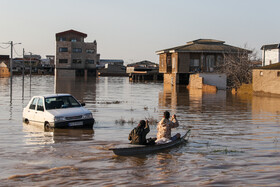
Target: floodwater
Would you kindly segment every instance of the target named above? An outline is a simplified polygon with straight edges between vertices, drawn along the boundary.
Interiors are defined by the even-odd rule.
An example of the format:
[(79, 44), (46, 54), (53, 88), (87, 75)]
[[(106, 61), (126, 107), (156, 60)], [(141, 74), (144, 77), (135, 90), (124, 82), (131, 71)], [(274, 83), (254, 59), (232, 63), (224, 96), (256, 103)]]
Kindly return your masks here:
[[(13, 81), (12, 98), (10, 94), (9, 78), (0, 78), (0, 186), (139, 186), (143, 185), (164, 186), (280, 186), (280, 98), (241, 96), (234, 96), (221, 90), (217, 94), (203, 93), (198, 90), (187, 91), (184, 87), (169, 87), (160, 83), (130, 83), (128, 78), (110, 77), (101, 77), (94, 79), (83, 79), (55, 81), (53, 76), (33, 76), (31, 89), (28, 76), (25, 80), (24, 97), (22, 93), (22, 80), (20, 76), (16, 76)], [(68, 130), (56, 129), (52, 132), (45, 132), (42, 127), (35, 125), (26, 125), (22, 123), (22, 111), (28, 102), (31, 96), (52, 93), (71, 93), (79, 100), (86, 103), (86, 107), (93, 113), (96, 123), (93, 130)], [(140, 119), (149, 119), (154, 124), (161, 119), (164, 110), (177, 114), (181, 126), (172, 133), (183, 132), (190, 128), (192, 133), (188, 143), (163, 152), (136, 157), (128, 157), (116, 156), (108, 149), (113, 146), (128, 143), (127, 137), (130, 131)], [(156, 135), (156, 126), (151, 124), (151, 131), (147, 137)]]

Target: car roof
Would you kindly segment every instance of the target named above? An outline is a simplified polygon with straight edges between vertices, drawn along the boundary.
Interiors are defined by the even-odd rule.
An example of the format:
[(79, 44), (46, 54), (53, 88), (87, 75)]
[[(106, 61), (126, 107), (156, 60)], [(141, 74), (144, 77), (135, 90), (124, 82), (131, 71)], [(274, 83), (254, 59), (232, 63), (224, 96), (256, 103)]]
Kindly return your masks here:
[(52, 97), (65, 96), (71, 96), (71, 94), (68, 94), (63, 93), (59, 94), (49, 94), (38, 96), (33, 96), (36, 97), (41, 97), (48, 98)]

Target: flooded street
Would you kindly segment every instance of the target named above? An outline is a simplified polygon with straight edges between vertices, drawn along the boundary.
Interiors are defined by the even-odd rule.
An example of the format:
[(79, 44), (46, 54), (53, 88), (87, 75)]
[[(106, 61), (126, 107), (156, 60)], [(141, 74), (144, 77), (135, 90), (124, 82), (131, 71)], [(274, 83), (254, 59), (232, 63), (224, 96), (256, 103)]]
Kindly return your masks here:
[[(29, 83), (29, 76), (25, 78), (24, 98), (22, 94), (22, 80), (20, 76), (15, 76), (13, 82), (13, 94), (10, 98), (9, 78), (0, 78), (0, 123), (1, 127), (0, 152), (0, 186), (54, 186), (58, 185), (67, 186), (107, 186), (122, 185), (127, 186), (144, 185), (169, 186), (280, 186), (280, 98), (240, 96), (235, 96), (220, 90), (215, 94), (208, 94), (180, 87), (171, 88), (161, 83), (130, 83), (128, 78), (112, 77), (103, 77), (83, 79), (55, 81), (54, 76), (33, 76), (31, 90)], [(22, 111), (32, 96), (51, 93), (72, 93), (79, 101), (87, 103), (85, 107), (92, 112), (96, 121), (93, 130), (75, 130), (57, 129), (46, 133), (42, 127), (34, 125), (27, 125), (22, 123)], [(137, 157), (126, 157), (116, 156), (108, 149), (115, 145), (128, 143), (128, 135), (132, 128), (142, 119), (147, 119), (154, 123), (147, 137), (156, 136), (156, 121), (160, 120), (165, 110), (169, 110), (173, 115), (175, 112), (181, 126), (172, 133), (180, 132), (184, 133), (189, 127), (192, 131), (189, 142), (178, 147), (158, 153)]]

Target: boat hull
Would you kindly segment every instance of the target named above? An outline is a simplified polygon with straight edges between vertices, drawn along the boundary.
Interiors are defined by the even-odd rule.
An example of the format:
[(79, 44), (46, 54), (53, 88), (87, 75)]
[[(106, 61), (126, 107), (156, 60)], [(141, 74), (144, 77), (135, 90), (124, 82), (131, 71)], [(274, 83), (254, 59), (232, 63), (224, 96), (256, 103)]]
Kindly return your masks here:
[(121, 156), (127, 156), (140, 155), (152, 153), (167, 149), (173, 147), (182, 143), (188, 141), (189, 133), (190, 135), (190, 130), (188, 130), (185, 135), (180, 138), (180, 139), (167, 143), (163, 144), (149, 145), (134, 145), (130, 144), (129, 146), (121, 148), (113, 148), (109, 149), (111, 150), (115, 153), (114, 154)]

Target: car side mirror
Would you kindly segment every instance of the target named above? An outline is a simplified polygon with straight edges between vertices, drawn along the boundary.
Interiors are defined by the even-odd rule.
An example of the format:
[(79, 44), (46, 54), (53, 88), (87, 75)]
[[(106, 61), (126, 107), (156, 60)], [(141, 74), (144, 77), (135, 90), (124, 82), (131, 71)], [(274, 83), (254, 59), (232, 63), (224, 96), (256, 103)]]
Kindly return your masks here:
[(85, 106), (86, 104), (85, 103), (81, 103), (81, 106)]

